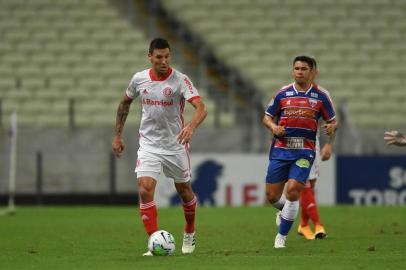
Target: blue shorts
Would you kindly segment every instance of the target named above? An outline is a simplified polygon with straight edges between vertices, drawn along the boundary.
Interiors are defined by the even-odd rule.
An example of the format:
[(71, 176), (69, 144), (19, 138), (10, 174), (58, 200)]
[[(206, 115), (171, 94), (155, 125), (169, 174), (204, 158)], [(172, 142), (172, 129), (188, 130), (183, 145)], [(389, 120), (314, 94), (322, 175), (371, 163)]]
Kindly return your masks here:
[(268, 166), (267, 174), (266, 178), (266, 182), (271, 184), (276, 183), (285, 182), (289, 179), (294, 179), (304, 184), (308, 178), (314, 159), (308, 158), (309, 157), (305, 157), (295, 160), (283, 160), (271, 159)]

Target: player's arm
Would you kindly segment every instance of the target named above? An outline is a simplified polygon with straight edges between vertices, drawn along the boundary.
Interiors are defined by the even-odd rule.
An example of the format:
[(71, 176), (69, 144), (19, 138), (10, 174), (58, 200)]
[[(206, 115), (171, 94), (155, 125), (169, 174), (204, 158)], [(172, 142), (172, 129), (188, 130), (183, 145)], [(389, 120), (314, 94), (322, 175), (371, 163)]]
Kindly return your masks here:
[(334, 119), (330, 121), (327, 121), (323, 126), (326, 136), (327, 134), (328, 139), (328, 143), (333, 143), (336, 131), (338, 128), (338, 122)]
[(180, 143), (184, 145), (185, 144), (189, 142), (193, 135), (194, 130), (201, 124), (207, 115), (206, 105), (205, 105), (201, 99), (202, 98), (195, 98), (190, 101), (190, 103), (195, 109), (191, 120), (181, 131), (178, 135), (177, 138), (179, 142)]
[(322, 148), (320, 152), (320, 159), (323, 161), (329, 160), (331, 156), (333, 150), (333, 146), (332, 144), (327, 142)]
[(114, 154), (118, 157), (120, 157), (122, 152), (124, 149), (124, 142), (121, 136), (127, 117), (129, 112), (130, 106), (133, 100), (126, 95), (124, 95), (124, 96), (120, 103), (118, 107), (116, 116), (115, 133), (112, 143), (112, 147)]
[(327, 141), (325, 145), (323, 147), (320, 152), (320, 157), (322, 161), (324, 161), (328, 160), (331, 156), (333, 149), (333, 145), (336, 131), (338, 128), (338, 123), (334, 118), (334, 120), (326, 122), (323, 126), (325, 131), (325, 133), (327, 136)]
[(387, 145), (406, 146), (406, 136), (401, 133), (398, 131), (386, 131), (384, 135), (384, 139)]
[(263, 123), (265, 127), (266, 127), (276, 136), (282, 136), (285, 134), (285, 130), (284, 127), (277, 125), (274, 121), (274, 117), (271, 116), (267, 114), (265, 114), (263, 119)]

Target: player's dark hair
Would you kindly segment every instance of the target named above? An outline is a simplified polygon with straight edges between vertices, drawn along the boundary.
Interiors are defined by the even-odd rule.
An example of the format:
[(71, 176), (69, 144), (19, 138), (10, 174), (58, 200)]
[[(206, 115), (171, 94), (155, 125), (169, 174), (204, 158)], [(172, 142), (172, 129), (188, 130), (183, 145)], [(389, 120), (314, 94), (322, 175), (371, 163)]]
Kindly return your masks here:
[(170, 46), (168, 42), (168, 41), (162, 38), (156, 38), (152, 40), (149, 47), (149, 53), (152, 54), (155, 48), (156, 49), (162, 49), (169, 48), (170, 50)]
[(307, 63), (310, 68), (310, 69), (317, 68), (317, 64), (315, 58), (314, 58), (310, 56), (300, 55), (302, 56), (297, 56), (294, 58), (293, 65), (298, 61), (299, 61)]

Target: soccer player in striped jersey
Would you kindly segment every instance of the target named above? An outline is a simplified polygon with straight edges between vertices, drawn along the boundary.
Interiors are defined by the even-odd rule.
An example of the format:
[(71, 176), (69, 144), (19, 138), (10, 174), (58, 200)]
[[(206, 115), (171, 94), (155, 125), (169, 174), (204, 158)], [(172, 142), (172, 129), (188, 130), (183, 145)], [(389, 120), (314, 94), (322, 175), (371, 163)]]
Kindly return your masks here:
[[(294, 58), (292, 75), (294, 79), (294, 83), (287, 85), (277, 92), (269, 104), (264, 117), (263, 122), (273, 135), (272, 143), (269, 157), (270, 161), (268, 167), (266, 178), (266, 192), (267, 200), (276, 208), (281, 211), (280, 218), (279, 230), (275, 238), (274, 248), (285, 248), (286, 238), (298, 213), (300, 193), (309, 175), (310, 169), (315, 157), (315, 145), (319, 119), (321, 118), (326, 122), (323, 126), (327, 135), (333, 139), (336, 123), (336, 117), (332, 101), (328, 92), (313, 84), (314, 68), (314, 59), (307, 56), (298, 56)], [(283, 194), (285, 184), (287, 185), (285, 194)]]
[[(166, 176), (173, 179), (176, 190), (181, 198), (186, 222), (184, 232), (182, 253), (192, 253), (195, 248), (195, 225), (196, 197), (192, 190), (189, 148), (189, 143), (195, 130), (205, 118), (207, 114), (205, 105), (199, 95), (197, 90), (187, 76), (170, 66), (170, 45), (165, 39), (155, 38), (150, 44), (148, 56), (151, 64), (151, 68), (135, 73), (119, 105), (116, 118), (115, 135), (112, 142), (112, 147), (116, 156), (120, 157), (124, 148), (124, 143), (121, 135), (131, 104), (135, 98), (139, 98), (142, 105), (142, 116), (139, 131), (139, 149), (137, 153), (136, 171), (138, 182), (138, 189), (140, 201), (140, 215), (148, 236), (158, 230), (156, 205), (154, 199), (155, 189), (161, 169)], [(185, 101), (189, 102), (195, 109), (190, 122), (185, 125), (183, 118)], [(143, 256), (152, 256), (152, 252), (147, 251)]]

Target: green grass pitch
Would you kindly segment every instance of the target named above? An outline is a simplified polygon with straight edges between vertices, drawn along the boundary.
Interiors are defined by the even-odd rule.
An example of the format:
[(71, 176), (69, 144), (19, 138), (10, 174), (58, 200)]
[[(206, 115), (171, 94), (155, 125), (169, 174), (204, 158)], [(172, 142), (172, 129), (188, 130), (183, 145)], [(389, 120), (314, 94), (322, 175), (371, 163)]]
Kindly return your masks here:
[(402, 207), (355, 207), (351, 206), (321, 207), (320, 214), (329, 235), (327, 239), (307, 241), (296, 234), (297, 220), (288, 238), (287, 249), (275, 250), (273, 244), (277, 229), (274, 222), (275, 210), (270, 207), (210, 208), (198, 207), (197, 224), (197, 247), (194, 254), (186, 256), (181, 254), (182, 231), (184, 222), (181, 207), (158, 209), (160, 229), (171, 231), (177, 241), (177, 249), (172, 257), (142, 257), (141, 254), (146, 251), (147, 238), (140, 220), (137, 206), (131, 207), (20, 207), (14, 216), (0, 216), (0, 269), (177, 269), (281, 269), (285, 270), (290, 269), (406, 269), (406, 209)]

